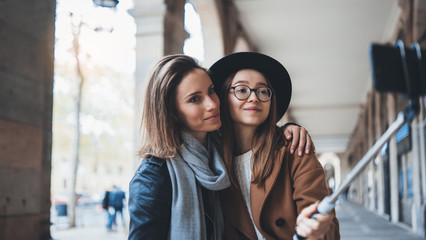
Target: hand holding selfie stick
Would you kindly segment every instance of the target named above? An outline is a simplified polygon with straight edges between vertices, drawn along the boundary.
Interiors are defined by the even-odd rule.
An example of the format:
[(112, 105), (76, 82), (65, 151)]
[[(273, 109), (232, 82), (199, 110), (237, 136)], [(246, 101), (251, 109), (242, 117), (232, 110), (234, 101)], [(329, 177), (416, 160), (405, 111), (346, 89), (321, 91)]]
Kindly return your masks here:
[[(367, 165), (377, 154), (385, 143), (406, 123), (410, 123), (419, 112), (420, 107), (419, 102), (419, 96), (425, 94), (421, 87), (426, 85), (424, 82), (426, 82), (422, 61), (421, 51), (417, 43), (412, 45), (411, 49), (415, 53), (416, 59), (414, 69), (414, 73), (409, 72), (409, 67), (403, 42), (399, 40), (395, 43), (395, 48), (399, 48), (399, 51), (401, 59), (403, 79), (405, 80), (405, 86), (410, 100), (404, 112), (400, 112), (395, 120), (386, 131), (368, 151), (358, 163), (348, 174), (339, 186), (333, 193), (333, 194), (324, 198), (318, 206), (316, 212), (310, 217), (315, 219), (315, 214), (326, 214), (333, 210), (340, 194), (344, 192), (348, 188), (350, 184), (361, 172)], [(378, 61), (384, 60), (384, 56), (380, 59), (375, 59), (373, 46), (371, 48), (373, 65)], [(293, 240), (301, 240), (306, 238), (294, 234)], [(373, 70), (375, 77), (377, 73)], [(396, 90), (401, 91), (401, 88)], [(380, 91), (381, 89), (376, 89)]]

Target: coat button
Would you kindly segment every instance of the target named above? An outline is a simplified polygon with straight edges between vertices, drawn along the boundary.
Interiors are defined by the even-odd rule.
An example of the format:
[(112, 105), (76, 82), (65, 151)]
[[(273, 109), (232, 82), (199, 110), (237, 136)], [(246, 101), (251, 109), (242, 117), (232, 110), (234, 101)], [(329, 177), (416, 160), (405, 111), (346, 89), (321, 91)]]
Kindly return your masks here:
[(276, 225), (276, 226), (280, 227), (284, 225), (284, 219), (280, 218), (278, 219), (277, 219), (275, 223)]

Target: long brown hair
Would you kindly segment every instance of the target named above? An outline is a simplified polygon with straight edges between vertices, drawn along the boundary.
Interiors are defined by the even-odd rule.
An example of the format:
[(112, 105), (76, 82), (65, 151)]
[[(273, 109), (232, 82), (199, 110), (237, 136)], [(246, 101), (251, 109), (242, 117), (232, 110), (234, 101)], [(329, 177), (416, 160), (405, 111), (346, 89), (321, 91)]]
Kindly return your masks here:
[[(274, 165), (274, 160), (278, 156), (280, 148), (287, 143), (283, 133), (277, 126), (275, 121), (277, 113), (276, 108), (276, 99), (274, 90), (265, 75), (264, 76), (273, 93), (272, 96), (269, 114), (267, 118), (257, 129), (252, 140), (253, 160), (254, 160), (252, 169), (253, 179), (252, 183), (259, 184), (262, 188), (264, 185), (266, 180), (272, 172)], [(222, 86), (219, 93), (221, 101), (221, 114), (222, 126), (220, 130), (223, 137), (223, 147), (224, 159), (228, 172), (231, 181), (234, 186), (238, 187), (238, 182), (235, 174), (234, 165), (234, 157), (237, 153), (238, 148), (234, 131), (234, 123), (230, 115), (229, 106), (227, 99), (235, 73), (228, 77)]]
[(167, 56), (163, 58), (155, 65), (146, 85), (142, 113), (141, 126), (142, 139), (138, 154), (142, 158), (153, 156), (160, 158), (174, 158), (182, 142), (180, 134), (182, 126), (178, 117), (178, 113), (176, 105), (176, 89), (184, 77), (189, 73), (196, 69), (206, 70), (199, 65), (196, 60), (191, 57), (181, 54)]

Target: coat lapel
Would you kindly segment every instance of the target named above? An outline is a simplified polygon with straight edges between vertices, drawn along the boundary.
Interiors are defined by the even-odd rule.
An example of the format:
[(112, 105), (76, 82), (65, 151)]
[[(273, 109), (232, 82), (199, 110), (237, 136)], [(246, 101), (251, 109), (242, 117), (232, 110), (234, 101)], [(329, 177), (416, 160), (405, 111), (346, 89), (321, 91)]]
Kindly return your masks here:
[(232, 184), (231, 187), (223, 191), (221, 195), (222, 199), (222, 206), (225, 218), (235, 227), (243, 234), (250, 239), (258, 239), (252, 223), (245, 203), (240, 189), (236, 189)]
[(274, 185), (282, 167), (285, 151), (286, 147), (282, 147), (277, 157), (274, 161), (274, 167), (270, 176), (266, 179), (264, 188), (252, 183), (250, 187), (250, 197), (252, 214), (253, 220), (261, 233), (265, 237), (269, 239), (273, 238), (266, 233), (265, 233), (261, 227), (260, 220), (260, 216), (264, 205), (266, 200), (269, 195), (271, 190)]

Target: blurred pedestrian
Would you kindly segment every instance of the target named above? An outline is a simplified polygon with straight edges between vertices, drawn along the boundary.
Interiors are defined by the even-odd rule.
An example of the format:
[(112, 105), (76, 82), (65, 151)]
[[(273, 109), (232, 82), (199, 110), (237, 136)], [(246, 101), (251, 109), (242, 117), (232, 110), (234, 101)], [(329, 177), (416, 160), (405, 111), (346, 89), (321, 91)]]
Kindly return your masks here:
[(118, 187), (114, 185), (111, 193), (110, 194), (109, 200), (109, 204), (112, 208), (113, 212), (111, 218), (112, 216), (112, 222), (111, 220), (112, 225), (118, 226), (117, 225), (116, 218), (118, 212), (121, 216), (121, 225), (124, 226), (125, 226), (124, 218), (122, 210), (124, 205), (123, 202), (125, 199), (125, 193)]
[(108, 231), (112, 231), (112, 220), (113, 222), (112, 213), (110, 211), (110, 203), (111, 191), (107, 190), (106, 189), (104, 197), (102, 201), (102, 208), (106, 211), (107, 215), (107, 223), (106, 227)]

